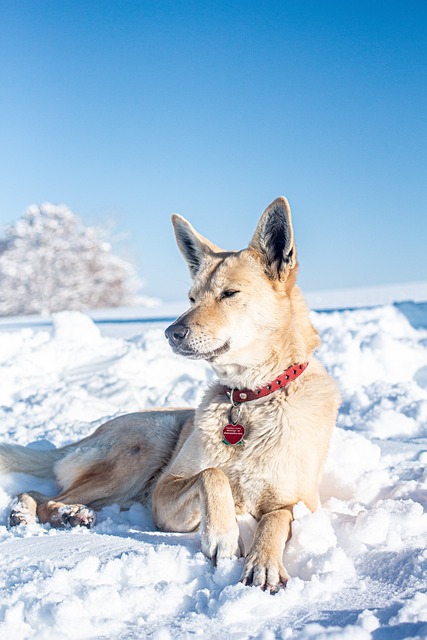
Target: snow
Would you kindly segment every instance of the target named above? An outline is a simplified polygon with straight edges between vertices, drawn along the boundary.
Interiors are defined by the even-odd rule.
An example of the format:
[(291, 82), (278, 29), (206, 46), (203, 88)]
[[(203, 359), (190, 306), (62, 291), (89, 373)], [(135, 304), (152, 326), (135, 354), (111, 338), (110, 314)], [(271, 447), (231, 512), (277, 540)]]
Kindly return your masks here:
[[(427, 469), (427, 305), (413, 303), (333, 312), (312, 312), (323, 341), (318, 356), (341, 385), (342, 404), (321, 486), (322, 507), (313, 514), (302, 503), (296, 506), (292, 538), (285, 553), (284, 563), (291, 576), (287, 589), (274, 596), (238, 583), (243, 560), (222, 561), (216, 569), (201, 553), (199, 534), (168, 534), (156, 531), (149, 510), (137, 504), (122, 513), (116, 504), (101, 511), (94, 529), (56, 530), (40, 525), (7, 529), (7, 517), (14, 494), (31, 487), (46, 492), (55, 491), (54, 483), (15, 473), (0, 477), (0, 638), (23, 639), (153, 638), (157, 640), (193, 638), (240, 639), (398, 639), (427, 637)], [(129, 322), (116, 311), (108, 323), (96, 322), (80, 312), (60, 312), (46, 326), (27, 318), (24, 323), (9, 318), (0, 331), (0, 411), (2, 439), (38, 448), (57, 447), (85, 436), (110, 416), (156, 406), (191, 406), (197, 403), (213, 375), (207, 365), (173, 356), (163, 335), (166, 322)], [(250, 543), (255, 521), (247, 517), (239, 523), (246, 544)]]
[(417, 302), (425, 302), (427, 299), (427, 281), (414, 282), (376, 286), (359, 287), (348, 289), (322, 290), (307, 293), (305, 297), (310, 308), (322, 310), (353, 308), (382, 305), (408, 301)]

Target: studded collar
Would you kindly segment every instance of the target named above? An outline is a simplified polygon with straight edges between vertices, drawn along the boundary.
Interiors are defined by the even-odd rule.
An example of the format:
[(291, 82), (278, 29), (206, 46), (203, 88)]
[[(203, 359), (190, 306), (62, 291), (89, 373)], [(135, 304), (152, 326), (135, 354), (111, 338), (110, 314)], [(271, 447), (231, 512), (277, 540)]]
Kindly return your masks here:
[(302, 374), (307, 367), (309, 363), (305, 363), (292, 365), (270, 383), (254, 390), (246, 389), (237, 389), (224, 386), (224, 392), (230, 400), (233, 405), (237, 405), (264, 397), (286, 386)]

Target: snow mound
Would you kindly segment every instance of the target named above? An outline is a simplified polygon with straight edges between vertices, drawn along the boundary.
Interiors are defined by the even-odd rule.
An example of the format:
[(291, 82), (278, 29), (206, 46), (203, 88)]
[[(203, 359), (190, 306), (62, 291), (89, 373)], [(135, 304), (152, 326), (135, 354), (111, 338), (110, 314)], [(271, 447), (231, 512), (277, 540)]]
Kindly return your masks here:
[[(39, 525), (9, 530), (6, 525), (10, 503), (16, 493), (30, 487), (48, 493), (55, 490), (53, 483), (14, 473), (0, 478), (0, 635), (18, 640), (52, 638), (175, 638), (206, 637), (222, 640), (251, 638), (344, 639), (427, 637), (426, 568), (427, 516), (425, 512), (427, 488), (427, 331), (414, 327), (397, 307), (387, 306), (374, 309), (312, 314), (324, 342), (318, 356), (341, 385), (342, 405), (321, 484), (322, 508), (311, 514), (303, 504), (296, 505), (292, 538), (285, 552), (284, 562), (291, 576), (287, 589), (274, 596), (238, 584), (243, 560), (224, 561), (215, 569), (201, 553), (199, 534), (165, 534), (155, 530), (149, 511), (137, 503), (124, 513), (115, 505), (101, 510), (94, 529), (58, 531)], [(41, 448), (63, 445), (89, 434), (98, 424), (112, 416), (155, 406), (195, 406), (213, 375), (206, 364), (184, 360), (172, 355), (163, 334), (165, 324), (151, 324), (130, 338), (108, 337), (86, 316), (75, 311), (56, 314), (52, 330), (29, 328), (0, 333), (0, 419), (2, 439)], [(249, 516), (238, 523), (246, 545), (250, 544), (255, 524)]]

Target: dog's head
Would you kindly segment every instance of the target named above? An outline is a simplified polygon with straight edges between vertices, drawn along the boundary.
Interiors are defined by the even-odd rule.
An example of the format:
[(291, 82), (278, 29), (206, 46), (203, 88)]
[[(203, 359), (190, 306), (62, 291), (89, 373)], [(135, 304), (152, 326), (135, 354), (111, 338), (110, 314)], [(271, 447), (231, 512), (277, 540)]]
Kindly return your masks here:
[[(296, 252), (289, 204), (283, 196), (270, 204), (263, 213), (248, 248), (241, 251), (224, 251), (199, 234), (184, 218), (175, 214), (172, 218), (178, 246), (188, 265), (193, 282), (189, 295), (191, 307), (166, 330), (166, 335), (174, 352), (195, 359), (205, 359), (220, 367), (229, 365), (254, 367), (271, 357), (275, 349), (297, 351), (299, 357), (307, 355), (307, 347), (300, 346), (301, 338), (295, 335), (295, 321), (300, 316), (301, 325), (309, 325), (310, 329), (302, 332), (312, 337), (312, 343), (308, 347), (312, 351), (318, 342), (316, 335), (308, 320), (302, 320), (301, 314), (306, 317), (306, 309), (295, 285), (297, 266)], [(288, 358), (298, 357), (289, 353)]]

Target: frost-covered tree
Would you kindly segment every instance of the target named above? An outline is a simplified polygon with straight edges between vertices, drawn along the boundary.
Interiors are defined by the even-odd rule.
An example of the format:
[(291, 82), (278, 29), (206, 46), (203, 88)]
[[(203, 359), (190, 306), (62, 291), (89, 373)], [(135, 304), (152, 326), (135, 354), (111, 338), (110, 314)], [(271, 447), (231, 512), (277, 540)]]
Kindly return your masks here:
[(100, 230), (94, 227), (85, 227), (77, 216), (66, 206), (47, 203), (40, 206), (34, 205), (28, 208), (23, 216), (17, 223), (6, 230), (5, 238), (0, 239), (0, 315), (11, 315), (53, 312), (63, 310), (80, 310), (89, 308), (118, 306), (131, 304), (135, 301), (137, 290), (140, 284), (131, 265), (113, 254), (111, 247)]

